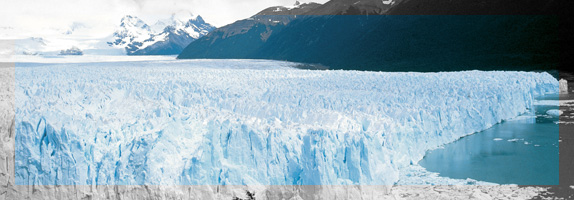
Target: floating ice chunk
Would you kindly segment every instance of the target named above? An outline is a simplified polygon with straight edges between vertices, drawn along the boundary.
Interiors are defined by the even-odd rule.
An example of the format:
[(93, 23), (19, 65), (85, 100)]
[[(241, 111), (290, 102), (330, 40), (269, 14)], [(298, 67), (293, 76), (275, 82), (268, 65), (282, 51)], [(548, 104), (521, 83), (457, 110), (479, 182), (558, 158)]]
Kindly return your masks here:
[(559, 102), (560, 106), (574, 106), (574, 100), (560, 100)]
[(550, 109), (552, 110), (549, 110), (545, 113), (551, 116), (559, 116), (563, 114), (563, 111), (555, 109)]
[(532, 115), (522, 115), (517, 117), (505, 121), (523, 121), (528, 122), (535, 123), (536, 120), (536, 116)]
[(555, 100), (539, 100), (535, 101), (533, 105), (544, 106), (559, 106), (562, 102), (563, 101)]
[(568, 81), (564, 79), (560, 79), (559, 84), (559, 92), (562, 94), (567, 94), (568, 92)]

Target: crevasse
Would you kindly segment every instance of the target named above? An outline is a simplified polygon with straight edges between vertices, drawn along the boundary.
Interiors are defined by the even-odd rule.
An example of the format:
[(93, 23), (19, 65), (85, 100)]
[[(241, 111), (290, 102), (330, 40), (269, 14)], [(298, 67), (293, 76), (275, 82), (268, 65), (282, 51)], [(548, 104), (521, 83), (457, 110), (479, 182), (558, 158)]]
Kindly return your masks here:
[(400, 169), (416, 164), (424, 155), (425, 151), (453, 141), (463, 136), (486, 129), (497, 123), (517, 116), (531, 108), (535, 96), (558, 91), (558, 81), (547, 73), (480, 71), (429, 73), (398, 73), (343, 71), (312, 71), (289, 68), (293, 63), (251, 60), (198, 60), (192, 61), (154, 62), (133, 62), (37, 65), (16, 67), (16, 183), (22, 185), (90, 185), (94, 184), (141, 185), (170, 185), (175, 184), (212, 185), (389, 185), (398, 181)]

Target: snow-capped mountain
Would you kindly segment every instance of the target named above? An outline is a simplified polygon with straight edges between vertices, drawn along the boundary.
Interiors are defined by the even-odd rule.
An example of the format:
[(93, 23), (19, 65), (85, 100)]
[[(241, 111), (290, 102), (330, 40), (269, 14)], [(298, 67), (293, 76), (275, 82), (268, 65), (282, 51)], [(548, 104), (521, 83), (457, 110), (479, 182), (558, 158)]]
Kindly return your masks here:
[(42, 54), (42, 51), (44, 51), (47, 45), (47, 41), (44, 38), (40, 37), (30, 37), (28, 38), (15, 40), (15, 54), (24, 55), (35, 55)]
[(127, 15), (121, 19), (120, 27), (114, 34), (115, 41), (109, 43), (110, 45), (127, 47), (129, 45), (134, 43), (141, 42), (140, 43), (148, 39), (152, 36), (152, 32), (149, 25), (148, 25), (143, 21), (135, 16)]
[(215, 27), (205, 22), (201, 16), (194, 16), (190, 14), (172, 14), (171, 18), (159, 20), (151, 26), (146, 23), (137, 17), (128, 15), (121, 19), (121, 23), (117, 31), (113, 35), (113, 41), (107, 43), (111, 46), (125, 48), (127, 55), (166, 55), (179, 54), (188, 44), (212, 31)]

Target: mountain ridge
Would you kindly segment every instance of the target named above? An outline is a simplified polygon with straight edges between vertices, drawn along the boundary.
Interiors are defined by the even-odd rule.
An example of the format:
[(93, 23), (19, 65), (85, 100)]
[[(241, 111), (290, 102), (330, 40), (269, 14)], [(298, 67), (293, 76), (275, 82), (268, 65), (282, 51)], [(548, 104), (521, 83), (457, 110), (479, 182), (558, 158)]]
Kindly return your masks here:
[[(444, 11), (438, 14), (449, 14), (449, 7), (459, 4), (435, 4), (431, 1), (406, 0), (384, 1), (332, 0), (298, 15), (274, 15), (275, 18), (286, 17), (290, 19), (278, 26), (270, 26), (264, 22), (273, 15), (255, 16), (249, 19), (239, 21), (217, 30), (213, 33), (192, 43), (179, 54), (177, 59), (215, 58), (272, 59), (326, 65), (333, 69), (371, 70), (378, 71), (448, 71), (477, 69), (484, 70), (506, 69), (511, 70), (546, 70), (555, 68), (559, 61), (559, 36), (560, 18), (556, 16), (510, 16), (465, 16), (421, 15), (405, 16), (401, 10), (411, 10), (409, 14), (426, 13), (424, 6), (411, 7), (414, 1), (426, 6), (440, 5)], [(538, 14), (546, 9), (530, 9), (538, 6), (538, 2), (528, 1), (524, 5), (505, 11), (510, 14), (519, 12), (524, 13)], [(237, 30), (230, 35), (235, 37), (213, 37), (218, 32), (228, 33), (229, 26)], [(272, 7), (259, 12), (266, 14), (278, 7)], [(259, 18), (260, 23), (252, 22), (248, 24), (249, 20), (254, 21)], [(454, 13), (462, 11), (454, 9), (450, 12)], [(502, 14), (505, 9), (500, 9), (497, 13)], [(491, 8), (490, 4), (484, 8)], [(320, 15), (327, 13), (331, 15)]]
[(216, 28), (205, 21), (201, 16), (189, 16), (187, 20), (176, 19), (173, 13), (170, 19), (164, 20), (160, 20), (152, 26), (149, 25), (142, 20), (134, 16), (128, 15), (122, 18), (119, 29), (114, 32), (113, 37), (114, 41), (108, 42), (108, 46), (124, 48), (128, 55), (177, 55), (189, 44), (193, 41), (205, 35)]

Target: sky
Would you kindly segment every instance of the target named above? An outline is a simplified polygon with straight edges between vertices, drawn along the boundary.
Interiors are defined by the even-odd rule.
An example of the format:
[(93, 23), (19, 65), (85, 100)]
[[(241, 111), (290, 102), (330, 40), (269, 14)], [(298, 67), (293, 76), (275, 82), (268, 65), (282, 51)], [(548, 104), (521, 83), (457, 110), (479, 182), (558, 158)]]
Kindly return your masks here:
[[(60, 34), (74, 26), (81, 34), (75, 35), (84, 39), (103, 37), (112, 33), (119, 24), (122, 17), (126, 15), (134, 15), (139, 17), (149, 24), (155, 23), (158, 19), (167, 18), (173, 13), (182, 12), (190, 12), (196, 15), (201, 15), (208, 23), (220, 27), (238, 20), (247, 18), (268, 7), (275, 6), (287, 6), (295, 4), (295, 0), (41, 0), (0, 0), (0, 39), (13, 39), (31, 37), (44, 37), (48, 35)], [(329, 0), (300, 0), (301, 3), (313, 2), (324, 3)]]

